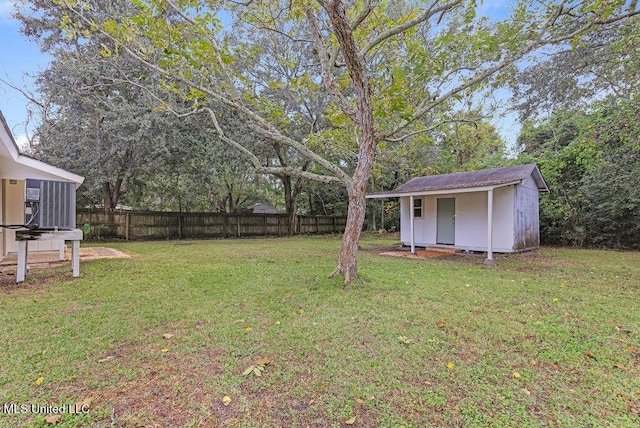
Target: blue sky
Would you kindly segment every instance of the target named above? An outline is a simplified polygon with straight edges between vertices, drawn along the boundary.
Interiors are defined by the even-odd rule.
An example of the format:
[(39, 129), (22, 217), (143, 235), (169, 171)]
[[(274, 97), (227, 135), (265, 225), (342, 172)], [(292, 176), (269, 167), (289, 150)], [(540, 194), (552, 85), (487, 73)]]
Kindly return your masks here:
[[(15, 0), (0, 0), (0, 79), (7, 80), (18, 86), (32, 87), (34, 81), (30, 76), (36, 75), (40, 71), (46, 69), (49, 60), (48, 56), (41, 53), (36, 43), (29, 40), (19, 32), (19, 23), (11, 17)], [(27, 120), (27, 101), (22, 94), (0, 82), (0, 108), (18, 144), (22, 146), (26, 142), (25, 127)], [(508, 16), (508, 6), (513, 0), (485, 0), (479, 8), (481, 14), (500, 19)], [(514, 143), (519, 127), (512, 114), (504, 118), (495, 118), (494, 123), (509, 145)]]
[[(11, 81), (18, 86), (30, 86), (34, 82), (24, 73), (33, 75), (46, 68), (49, 58), (41, 53), (36, 43), (31, 42), (19, 33), (19, 23), (10, 17), (13, 10), (10, 0), (0, 0), (0, 78)], [(27, 119), (26, 99), (20, 93), (0, 82), (0, 108), (19, 145), (24, 142), (24, 124)]]

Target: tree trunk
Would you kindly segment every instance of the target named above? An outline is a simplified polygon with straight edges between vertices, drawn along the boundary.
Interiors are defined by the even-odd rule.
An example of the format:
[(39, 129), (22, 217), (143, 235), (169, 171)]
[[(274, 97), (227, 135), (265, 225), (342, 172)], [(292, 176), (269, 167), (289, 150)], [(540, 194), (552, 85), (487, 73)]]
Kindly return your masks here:
[(299, 197), (305, 182), (304, 178), (298, 177), (294, 182), (291, 176), (282, 175), (277, 177), (282, 181), (285, 200), (286, 213), (288, 216), (288, 234), (291, 235), (295, 234), (297, 227), (297, 209)]
[(112, 210), (114, 208), (113, 204), (111, 188), (110, 182), (106, 181), (104, 182), (103, 183), (102, 189), (103, 197), (103, 208), (108, 211)]
[(356, 101), (356, 122), (360, 135), (357, 166), (352, 178), (346, 185), (349, 196), (349, 204), (347, 222), (342, 241), (342, 247), (338, 265), (332, 276), (344, 274), (344, 286), (357, 278), (357, 253), (359, 241), (365, 217), (366, 199), (366, 188), (371, 172), (375, 155), (376, 139), (370, 87), (363, 59), (360, 54), (354, 38), (351, 22), (346, 15), (344, 3), (337, 0), (325, 6), (333, 26), (336, 37), (339, 43), (354, 90)]
[(348, 213), (345, 230), (342, 239), (342, 245), (337, 267), (330, 276), (333, 277), (340, 275), (344, 275), (344, 284), (345, 286), (357, 278), (357, 255), (362, 228), (364, 223), (366, 206), (366, 188), (363, 186), (356, 186), (351, 189), (349, 185), (348, 190), (349, 198)]
[(288, 216), (288, 235), (293, 235), (296, 229), (295, 221), (296, 217), (295, 208), (293, 202), (293, 196), (292, 183), (291, 176), (284, 176), (279, 176), (279, 177), (283, 185), (283, 189), (285, 200), (285, 209)]

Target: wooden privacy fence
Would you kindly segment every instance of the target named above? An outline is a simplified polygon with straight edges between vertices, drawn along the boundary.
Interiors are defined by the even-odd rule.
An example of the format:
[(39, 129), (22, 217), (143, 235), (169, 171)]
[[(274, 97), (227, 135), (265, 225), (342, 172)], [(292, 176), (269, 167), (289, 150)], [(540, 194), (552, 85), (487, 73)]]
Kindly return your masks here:
[[(244, 214), (163, 212), (87, 210), (77, 210), (76, 226), (84, 229), (85, 239), (117, 238), (130, 240), (237, 237), (252, 236), (280, 236), (289, 234), (289, 216), (285, 214)], [(342, 233), (346, 225), (346, 218), (330, 216), (297, 216), (295, 234), (317, 234)]]

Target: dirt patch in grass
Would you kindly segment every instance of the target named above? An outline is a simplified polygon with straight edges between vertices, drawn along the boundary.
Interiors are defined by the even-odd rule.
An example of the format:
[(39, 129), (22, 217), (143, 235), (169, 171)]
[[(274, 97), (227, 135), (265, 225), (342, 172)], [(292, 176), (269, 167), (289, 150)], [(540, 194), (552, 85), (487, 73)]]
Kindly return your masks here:
[(79, 372), (90, 373), (75, 380), (59, 383), (48, 393), (58, 397), (73, 397), (77, 402), (92, 397), (91, 411), (93, 422), (99, 425), (132, 426), (218, 426), (241, 415), (236, 408), (222, 405), (223, 394), (218, 391), (212, 391), (210, 379), (224, 375), (220, 360), (226, 354), (222, 350), (206, 347), (184, 356), (177, 350), (160, 346), (170, 346), (169, 341), (156, 346), (134, 343), (125, 343), (99, 355), (93, 356), (78, 367)]
[[(59, 272), (43, 275), (39, 274), (45, 269), (64, 266), (70, 266), (71, 253), (67, 250), (66, 257), (66, 261), (37, 261), (28, 263), (28, 271), (24, 283), (16, 284), (16, 274), (17, 266), (14, 264), (6, 264), (0, 267), (0, 289), (9, 290), (23, 289), (32, 285), (35, 281), (32, 280), (35, 272), (38, 272), (38, 282), (50, 282), (55, 278), (61, 279), (68, 274)], [(100, 259), (130, 258), (130, 255), (116, 249), (104, 247), (84, 247), (80, 249), (80, 255), (81, 269), (83, 263)], [(17, 256), (11, 255), (3, 260), (4, 263), (10, 263)]]
[(409, 251), (387, 251), (378, 253), (379, 255), (384, 256), (400, 257), (414, 259), (430, 259), (443, 258), (456, 257), (452, 254), (439, 251), (427, 250), (417, 250), (415, 254), (414, 254)]

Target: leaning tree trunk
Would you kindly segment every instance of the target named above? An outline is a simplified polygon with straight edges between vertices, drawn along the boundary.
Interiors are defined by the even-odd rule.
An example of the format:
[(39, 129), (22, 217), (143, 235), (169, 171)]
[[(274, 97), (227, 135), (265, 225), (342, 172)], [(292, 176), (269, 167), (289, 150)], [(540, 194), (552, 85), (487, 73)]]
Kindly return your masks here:
[(345, 230), (342, 239), (342, 245), (337, 267), (329, 277), (334, 277), (338, 275), (344, 275), (344, 286), (357, 278), (357, 257), (359, 242), (365, 218), (366, 210), (366, 185), (370, 176), (374, 158), (375, 138), (371, 132), (362, 142), (359, 149), (359, 161), (355, 173), (350, 182), (346, 184), (349, 199), (348, 212)]
[(337, 267), (331, 275), (333, 277), (340, 275), (344, 275), (344, 286), (357, 278), (357, 257), (359, 242), (365, 217), (366, 202), (365, 195), (365, 189), (348, 186), (348, 191), (349, 199), (348, 212), (345, 230), (342, 239), (342, 245)]
[[(350, 20), (346, 15), (344, 1), (336, 0), (325, 5), (343, 56), (353, 87), (355, 95), (355, 108), (338, 97), (334, 97), (345, 113), (354, 119), (359, 132), (358, 155), (358, 161), (355, 172), (346, 185), (349, 196), (349, 204), (347, 222), (342, 242), (342, 247), (338, 265), (332, 276), (343, 274), (345, 286), (357, 278), (357, 254), (359, 241), (365, 217), (366, 197), (366, 185), (370, 177), (375, 153), (376, 141), (373, 111), (369, 82), (364, 64), (364, 59), (354, 38), (354, 29)], [(328, 84), (330, 92), (335, 89)], [(325, 76), (329, 76), (330, 71), (326, 70)]]

